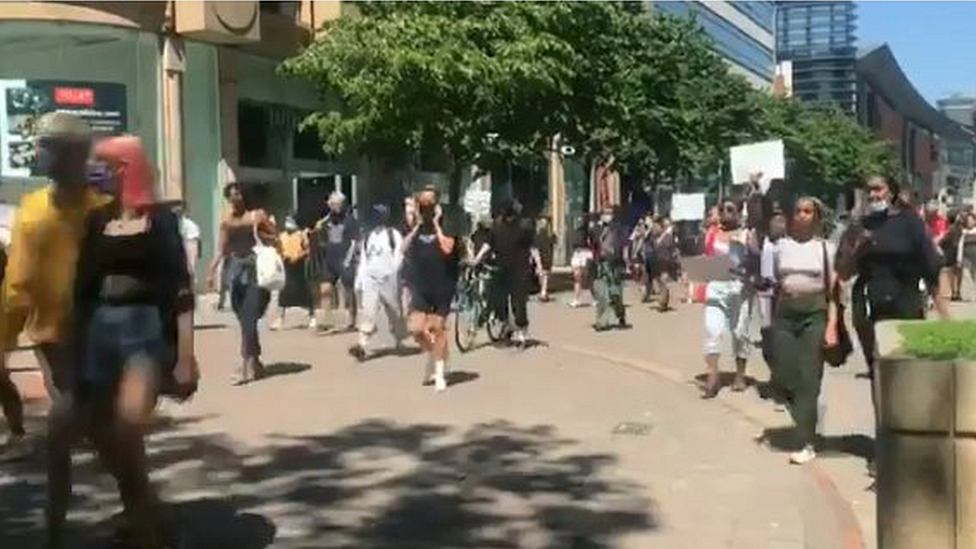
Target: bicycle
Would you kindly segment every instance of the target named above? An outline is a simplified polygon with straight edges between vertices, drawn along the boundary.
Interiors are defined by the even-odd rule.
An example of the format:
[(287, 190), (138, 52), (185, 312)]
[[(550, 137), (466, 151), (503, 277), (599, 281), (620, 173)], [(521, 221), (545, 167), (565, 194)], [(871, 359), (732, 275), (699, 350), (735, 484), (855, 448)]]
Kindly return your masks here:
[(472, 350), (479, 331), (484, 328), (491, 342), (498, 342), (503, 338), (505, 330), (505, 324), (497, 320), (489, 298), (490, 286), (493, 282), (497, 268), (487, 265), (466, 265), (460, 278), (455, 297), (455, 341), (462, 354)]

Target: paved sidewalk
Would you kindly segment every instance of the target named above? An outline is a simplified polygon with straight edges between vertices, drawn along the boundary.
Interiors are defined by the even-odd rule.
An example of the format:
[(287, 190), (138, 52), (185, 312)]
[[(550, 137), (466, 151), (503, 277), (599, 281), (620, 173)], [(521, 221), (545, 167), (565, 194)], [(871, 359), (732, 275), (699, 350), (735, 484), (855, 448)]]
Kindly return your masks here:
[[(692, 346), (698, 334), (688, 334), (695, 311), (678, 312), (666, 322), (632, 308), (635, 331), (594, 335), (586, 329), (590, 312), (551, 304), (531, 310), (546, 346), (523, 351), (485, 348), (454, 360), (454, 387), (440, 395), (419, 386), (423, 358), (390, 356), (359, 366), (344, 353), (353, 335), (313, 336), (303, 329), (263, 334), (271, 378), (240, 389), (227, 383), (236, 360), (237, 332), (218, 327), (231, 319), (225, 314), (204, 313), (198, 344), (205, 377), (199, 396), (186, 406), (162, 405), (165, 421), (151, 441), (152, 458), (165, 499), (174, 503), (192, 547), (451, 547), (696, 549), (726, 547), (746, 549), (843, 548), (832, 503), (825, 500), (817, 478), (753, 443), (756, 422), (721, 405), (699, 401), (691, 388), (677, 387), (667, 376), (650, 375), (611, 356), (592, 356), (572, 345), (644, 354), (659, 364), (682, 360), (680, 348)], [(38, 532), (44, 480), (34, 462), (0, 465), (0, 547), (30, 547)], [(117, 509), (110, 481), (94, 473), (90, 455), (80, 454), (72, 517), (79, 548), (105, 533), (107, 520)], [(681, 376), (686, 366), (671, 364)]]
[[(588, 327), (592, 320), (592, 309), (569, 309), (560, 303), (533, 309), (536, 335), (562, 349), (649, 373), (684, 387), (677, 389), (692, 398), (697, 398), (698, 391), (694, 384), (695, 377), (704, 371), (702, 354), (703, 310), (700, 305), (679, 305), (675, 311), (661, 314), (639, 303), (635, 292), (628, 291), (628, 319), (634, 326), (633, 330), (608, 332), (594, 336)], [(875, 496), (866, 469), (866, 458), (873, 453), (874, 426), (868, 381), (857, 376), (867, 370), (858, 349), (850, 362), (842, 368), (827, 368), (822, 389), (827, 410), (821, 430), (825, 446), (816, 464), (803, 468), (835, 512), (830, 527), (844, 536), (837, 547), (876, 547)], [(776, 468), (788, 468), (787, 459), (791, 421), (787, 411), (777, 411), (771, 402), (761, 400), (754, 389), (738, 395), (725, 388), (716, 401), (700, 403), (722, 410), (728, 417), (742, 419), (755, 426), (756, 434), (765, 429), (773, 438)], [(768, 370), (756, 348), (749, 365), (748, 374), (760, 382), (768, 380)], [(721, 367), (730, 383), (734, 366), (731, 357), (722, 356)]]

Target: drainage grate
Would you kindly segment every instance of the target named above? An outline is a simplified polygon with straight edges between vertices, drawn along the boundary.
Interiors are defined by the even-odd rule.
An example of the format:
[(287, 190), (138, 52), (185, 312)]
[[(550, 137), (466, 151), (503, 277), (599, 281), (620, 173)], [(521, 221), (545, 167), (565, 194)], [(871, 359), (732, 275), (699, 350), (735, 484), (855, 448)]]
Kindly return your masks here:
[(642, 436), (647, 436), (652, 429), (652, 425), (647, 423), (631, 422), (621, 422), (612, 429), (611, 433), (615, 435)]

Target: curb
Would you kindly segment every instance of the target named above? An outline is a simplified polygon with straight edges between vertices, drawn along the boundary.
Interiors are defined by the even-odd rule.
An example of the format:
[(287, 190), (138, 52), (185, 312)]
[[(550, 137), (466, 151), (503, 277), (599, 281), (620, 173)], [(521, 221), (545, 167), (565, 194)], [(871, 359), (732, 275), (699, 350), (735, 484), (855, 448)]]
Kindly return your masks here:
[[(840, 544), (837, 549), (864, 549), (866, 546), (862, 530), (851, 505), (840, 493), (834, 481), (826, 471), (814, 462), (801, 467), (810, 474), (815, 485), (824, 497), (838, 525)], [(627, 356), (613, 354), (573, 345), (556, 344), (555, 347), (567, 352), (609, 362), (633, 370), (653, 375), (675, 384), (685, 386), (689, 384), (687, 378), (679, 371), (651, 362)], [(714, 399), (718, 404), (730, 412), (759, 428), (774, 428), (776, 425), (769, 425), (746, 410), (722, 399)]]

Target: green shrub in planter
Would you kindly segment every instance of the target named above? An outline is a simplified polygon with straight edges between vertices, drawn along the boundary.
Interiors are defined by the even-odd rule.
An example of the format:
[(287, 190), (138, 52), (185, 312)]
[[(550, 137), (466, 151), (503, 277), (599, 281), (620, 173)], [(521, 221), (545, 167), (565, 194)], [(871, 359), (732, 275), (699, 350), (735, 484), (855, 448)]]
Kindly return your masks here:
[(907, 356), (932, 360), (947, 360), (960, 358), (976, 360), (976, 321), (939, 321), (906, 323), (898, 326), (898, 330), (902, 337), (902, 350)]

